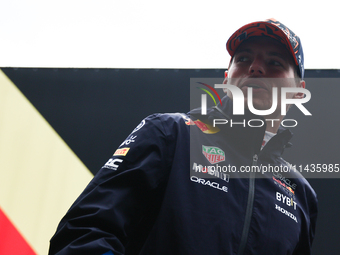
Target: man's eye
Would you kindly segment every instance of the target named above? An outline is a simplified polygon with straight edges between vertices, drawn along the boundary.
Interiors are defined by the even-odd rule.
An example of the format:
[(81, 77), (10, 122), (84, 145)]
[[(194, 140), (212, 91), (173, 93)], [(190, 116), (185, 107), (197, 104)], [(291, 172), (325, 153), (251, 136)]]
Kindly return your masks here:
[(279, 61), (273, 60), (269, 62), (271, 63), (269, 64), (276, 66), (283, 66)]
[(245, 62), (249, 60), (249, 57), (243, 56), (241, 58), (240, 56), (237, 60), (237, 62)]

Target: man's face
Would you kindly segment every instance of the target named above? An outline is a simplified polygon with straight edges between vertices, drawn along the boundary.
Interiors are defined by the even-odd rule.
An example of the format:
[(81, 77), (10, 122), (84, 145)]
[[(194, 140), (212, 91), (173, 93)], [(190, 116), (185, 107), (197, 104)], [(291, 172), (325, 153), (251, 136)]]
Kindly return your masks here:
[[(304, 87), (304, 82), (293, 78), (297, 78), (295, 74), (295, 64), (291, 55), (284, 45), (271, 38), (265, 37), (253, 37), (242, 43), (237, 50), (229, 67), (228, 72), (228, 76), (223, 83), (225, 83), (237, 86), (242, 90), (245, 98), (245, 106), (247, 107), (247, 94), (248, 87), (252, 87), (253, 93), (253, 104), (255, 109), (262, 110), (270, 109), (272, 105), (272, 87), (278, 87), (278, 105), (275, 114), (278, 115), (281, 111), (281, 87)], [(289, 93), (286, 98), (300, 98), (304, 95), (300, 93), (297, 94)], [(228, 96), (232, 99), (232, 94), (228, 89), (227, 92)]]

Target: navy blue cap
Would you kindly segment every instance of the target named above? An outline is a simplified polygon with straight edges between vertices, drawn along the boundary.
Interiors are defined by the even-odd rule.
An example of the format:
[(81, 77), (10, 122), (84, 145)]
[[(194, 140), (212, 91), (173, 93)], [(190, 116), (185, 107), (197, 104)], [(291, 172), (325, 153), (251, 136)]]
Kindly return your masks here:
[(277, 40), (286, 46), (286, 47), (292, 55), (296, 65), (299, 71), (299, 74), (303, 79), (304, 75), (304, 58), (302, 46), (300, 38), (291, 30), (283, 24), (278, 21), (274, 19), (270, 19), (263, 21), (250, 23), (238, 29), (228, 40), (226, 46), (229, 53), (232, 57), (240, 44), (245, 40), (251, 37), (256, 36), (268, 36)]

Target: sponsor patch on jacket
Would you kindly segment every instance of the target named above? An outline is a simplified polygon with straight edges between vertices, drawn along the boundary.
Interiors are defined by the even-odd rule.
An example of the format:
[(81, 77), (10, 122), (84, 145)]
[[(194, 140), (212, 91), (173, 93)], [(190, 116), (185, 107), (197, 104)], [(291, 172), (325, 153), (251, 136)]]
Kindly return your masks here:
[(225, 161), (225, 155), (224, 151), (217, 147), (210, 146), (206, 146), (202, 145), (202, 152), (203, 154), (211, 164), (219, 163), (220, 162)]
[(141, 129), (145, 124), (145, 119), (143, 119), (139, 125), (133, 130), (131, 134)]
[(297, 184), (293, 183), (290, 179), (286, 178), (279, 173), (273, 173), (273, 174), (272, 178), (275, 184), (282, 190), (287, 194), (292, 197), (296, 196), (295, 195), (295, 190), (297, 186)]
[(274, 183), (278, 184), (286, 190), (284, 191), (287, 191), (291, 193), (293, 196), (295, 193), (295, 192), (292, 188), (288, 186), (284, 183), (274, 177), (272, 177), (274, 181)]
[(295, 211), (297, 208), (297, 202), (294, 201), (292, 197), (286, 196), (283, 194), (279, 192), (278, 193), (277, 191), (275, 196), (277, 201), (279, 201), (288, 206), (290, 206), (294, 208)]
[(120, 146), (120, 147), (125, 145), (126, 146), (130, 144), (130, 143), (134, 143), (136, 138), (138, 137), (136, 136), (131, 135), (131, 136), (128, 137)]
[(112, 170), (117, 170), (119, 166), (120, 165), (118, 164), (123, 162), (123, 160), (118, 158), (112, 159), (112, 158), (108, 160), (104, 166), (106, 168), (108, 168)]
[(221, 130), (217, 127), (214, 127), (211, 125), (203, 122), (198, 119), (199, 120), (193, 121), (196, 126), (204, 133), (209, 134), (214, 134), (220, 131)]
[(293, 220), (297, 223), (298, 223), (297, 218), (296, 216), (283, 208), (276, 204), (275, 205), (275, 209), (279, 211), (283, 214), (287, 216)]
[(198, 119), (195, 121), (191, 120), (190, 118), (186, 117), (183, 116), (183, 117), (185, 120), (185, 124), (190, 126), (195, 125), (203, 132), (207, 134), (214, 134), (220, 131), (221, 130), (217, 127), (213, 127), (212, 125), (205, 123)]
[(130, 148), (119, 148), (121, 149), (117, 149), (113, 155), (114, 156), (125, 156), (128, 152)]

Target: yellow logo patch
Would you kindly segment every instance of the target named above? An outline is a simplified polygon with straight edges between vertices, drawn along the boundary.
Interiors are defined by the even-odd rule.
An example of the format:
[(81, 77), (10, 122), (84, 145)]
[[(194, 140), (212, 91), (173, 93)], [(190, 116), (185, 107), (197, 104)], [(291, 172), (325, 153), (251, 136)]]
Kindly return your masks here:
[(125, 156), (128, 152), (130, 148), (120, 148), (122, 149), (117, 149), (113, 155), (114, 156)]

